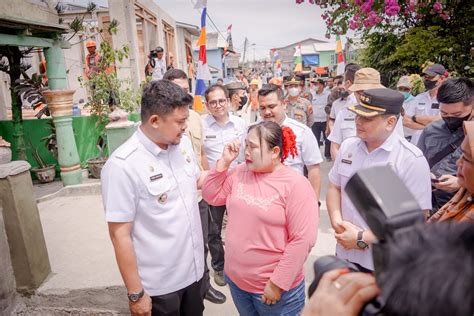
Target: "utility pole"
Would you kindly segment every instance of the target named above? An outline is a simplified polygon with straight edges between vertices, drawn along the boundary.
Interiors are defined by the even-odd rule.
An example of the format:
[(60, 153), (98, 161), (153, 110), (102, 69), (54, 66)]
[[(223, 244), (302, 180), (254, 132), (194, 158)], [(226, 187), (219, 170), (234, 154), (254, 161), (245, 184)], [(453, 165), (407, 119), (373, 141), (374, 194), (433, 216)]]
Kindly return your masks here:
[(245, 66), (246, 54), (248, 41), (246, 37), (244, 43), (244, 49), (243, 62), (243, 66), (242, 68), (246, 67)]

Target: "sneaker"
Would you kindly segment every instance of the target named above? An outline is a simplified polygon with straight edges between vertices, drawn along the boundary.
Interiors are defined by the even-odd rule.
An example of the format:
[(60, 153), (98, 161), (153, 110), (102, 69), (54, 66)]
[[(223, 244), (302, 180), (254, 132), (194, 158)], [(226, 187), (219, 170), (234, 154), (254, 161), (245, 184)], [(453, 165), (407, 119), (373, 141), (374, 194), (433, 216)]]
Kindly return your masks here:
[(221, 292), (215, 289), (214, 289), (211, 285), (205, 295), (205, 299), (215, 304), (221, 304), (225, 303), (226, 299), (226, 296)]
[(215, 271), (214, 276), (214, 280), (217, 285), (222, 286), (226, 286), (227, 284), (224, 278), (224, 272), (222, 271)]

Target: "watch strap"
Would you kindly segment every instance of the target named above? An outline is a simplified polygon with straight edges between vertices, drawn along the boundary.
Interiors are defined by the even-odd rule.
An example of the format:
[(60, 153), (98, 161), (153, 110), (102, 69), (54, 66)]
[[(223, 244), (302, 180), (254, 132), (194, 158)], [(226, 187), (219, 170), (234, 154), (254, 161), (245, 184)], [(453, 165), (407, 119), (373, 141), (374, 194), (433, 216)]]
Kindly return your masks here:
[(142, 290), (140, 292), (136, 293), (129, 293), (127, 294), (128, 298), (131, 302), (136, 302), (144, 296), (144, 290), (142, 287)]
[(359, 231), (357, 235), (357, 241), (363, 241), (363, 238), (362, 240), (363, 236), (363, 232), (365, 231)]

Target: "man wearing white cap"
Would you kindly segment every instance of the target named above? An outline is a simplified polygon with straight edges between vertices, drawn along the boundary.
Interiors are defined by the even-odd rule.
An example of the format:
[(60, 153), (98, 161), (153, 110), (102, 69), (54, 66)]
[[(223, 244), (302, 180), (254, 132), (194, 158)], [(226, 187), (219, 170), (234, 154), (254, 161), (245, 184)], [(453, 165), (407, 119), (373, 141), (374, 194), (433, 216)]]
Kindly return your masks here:
[[(331, 156), (334, 160), (343, 141), (348, 138), (356, 136), (356, 129), (355, 120), (356, 114), (346, 108), (341, 109), (337, 116), (332, 130), (328, 138), (331, 142)], [(372, 68), (360, 68), (355, 74), (354, 83), (348, 88), (349, 92), (353, 92), (358, 101), (359, 97), (364, 90), (381, 88), (385, 88), (380, 81), (380, 73), (376, 70)], [(402, 121), (398, 120), (395, 130), (403, 137), (404, 135)]]

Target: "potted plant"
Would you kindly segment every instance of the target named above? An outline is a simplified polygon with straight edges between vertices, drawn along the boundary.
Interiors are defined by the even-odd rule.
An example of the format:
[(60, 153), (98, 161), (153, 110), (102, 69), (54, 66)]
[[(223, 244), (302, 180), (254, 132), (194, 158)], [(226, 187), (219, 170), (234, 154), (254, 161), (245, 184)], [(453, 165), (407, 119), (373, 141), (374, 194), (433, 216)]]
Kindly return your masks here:
[(48, 183), (54, 181), (55, 175), (56, 174), (55, 165), (47, 165), (44, 161), (39, 153), (38, 148), (34, 147), (31, 142), (31, 140), (29, 140), (30, 146), (32, 151), (32, 155), (38, 166), (37, 168), (32, 168), (31, 170), (36, 176), (40, 183)]
[(98, 140), (96, 145), (99, 151), (99, 156), (91, 159), (87, 160), (87, 164), (89, 172), (92, 177), (96, 179), (100, 179), (100, 177), (101, 171), (107, 160), (106, 151), (106, 142), (102, 135), (100, 136)]

